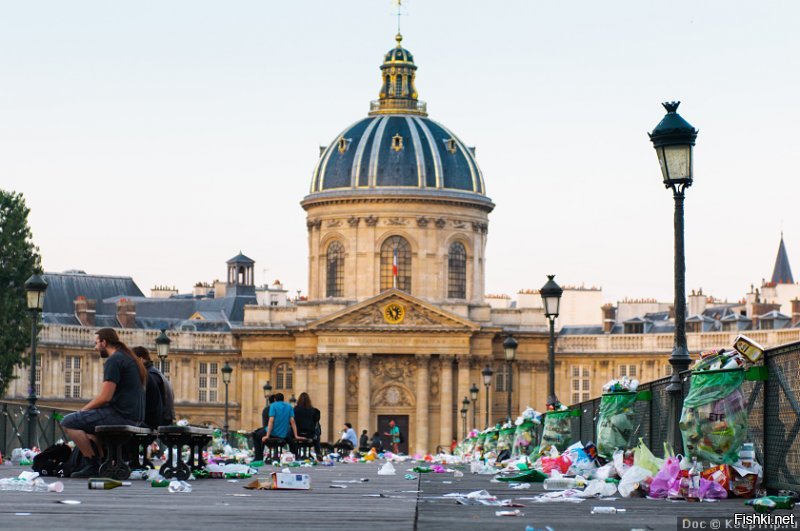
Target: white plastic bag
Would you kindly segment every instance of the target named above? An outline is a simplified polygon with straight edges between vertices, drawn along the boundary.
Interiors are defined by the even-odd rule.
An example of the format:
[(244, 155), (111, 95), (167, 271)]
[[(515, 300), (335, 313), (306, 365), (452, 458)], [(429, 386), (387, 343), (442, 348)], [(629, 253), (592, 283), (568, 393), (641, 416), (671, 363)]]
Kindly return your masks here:
[(378, 471), (378, 475), (395, 475), (396, 471), (391, 462), (385, 462)]
[(617, 487), (614, 483), (610, 483), (603, 480), (596, 479), (590, 481), (587, 485), (582, 494), (583, 497), (605, 497), (614, 496), (617, 491)]
[(635, 465), (630, 467), (622, 478), (618, 487), (620, 495), (624, 497), (629, 497), (637, 487), (647, 479), (652, 477), (653, 475), (650, 471), (644, 468)]

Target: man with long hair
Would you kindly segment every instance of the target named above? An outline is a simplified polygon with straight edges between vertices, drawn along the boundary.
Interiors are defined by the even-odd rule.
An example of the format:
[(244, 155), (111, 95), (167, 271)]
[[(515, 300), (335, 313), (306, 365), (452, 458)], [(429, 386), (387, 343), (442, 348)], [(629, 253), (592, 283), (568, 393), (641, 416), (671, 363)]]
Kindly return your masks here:
[(73, 472), (70, 477), (91, 477), (98, 474), (100, 456), (96, 455), (94, 430), (97, 425), (140, 425), (144, 419), (145, 403), (145, 387), (147, 379), (147, 371), (143, 363), (119, 338), (115, 330), (110, 328), (102, 328), (96, 332), (94, 348), (105, 361), (103, 382), (99, 394), (79, 411), (65, 416), (61, 423), (65, 433), (69, 436), (86, 459), (87, 465)]

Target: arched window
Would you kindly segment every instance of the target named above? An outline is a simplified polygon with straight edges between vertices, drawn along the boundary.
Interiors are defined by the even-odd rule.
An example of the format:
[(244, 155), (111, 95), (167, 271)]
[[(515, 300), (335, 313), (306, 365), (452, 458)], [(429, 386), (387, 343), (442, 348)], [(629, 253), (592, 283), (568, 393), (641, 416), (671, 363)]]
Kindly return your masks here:
[(279, 363), (276, 369), (276, 390), (291, 390), (293, 387), (293, 368), (287, 363)]
[(459, 242), (455, 242), (450, 247), (448, 257), (448, 298), (466, 299), (466, 251), (464, 245)]
[(326, 259), (326, 282), (327, 280), (326, 293), (326, 297), (343, 297), (344, 259), (344, 249), (341, 243), (337, 241), (333, 241), (327, 248)]
[(397, 75), (395, 79), (395, 97), (400, 97), (404, 95), (403, 92), (402, 88), (403, 80), (403, 76), (401, 75)]
[(397, 236), (392, 236), (383, 243), (381, 248), (380, 265), (380, 291), (389, 289), (393, 287), (411, 293), (411, 251), (409, 243), (403, 237)]

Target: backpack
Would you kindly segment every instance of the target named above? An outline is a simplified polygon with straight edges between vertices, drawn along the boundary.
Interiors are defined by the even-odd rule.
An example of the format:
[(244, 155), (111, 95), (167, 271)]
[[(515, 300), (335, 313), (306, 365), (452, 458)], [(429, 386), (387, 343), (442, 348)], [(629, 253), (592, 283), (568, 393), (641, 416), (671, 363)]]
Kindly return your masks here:
[(33, 458), (32, 466), (32, 470), (39, 473), (42, 476), (57, 476), (63, 465), (71, 456), (72, 450), (67, 444), (56, 444), (47, 448)]
[(71, 454), (68, 458), (62, 465), (61, 469), (57, 472), (57, 476), (69, 478), (72, 473), (82, 468), (87, 464), (88, 460), (76, 446), (75, 448), (71, 450)]

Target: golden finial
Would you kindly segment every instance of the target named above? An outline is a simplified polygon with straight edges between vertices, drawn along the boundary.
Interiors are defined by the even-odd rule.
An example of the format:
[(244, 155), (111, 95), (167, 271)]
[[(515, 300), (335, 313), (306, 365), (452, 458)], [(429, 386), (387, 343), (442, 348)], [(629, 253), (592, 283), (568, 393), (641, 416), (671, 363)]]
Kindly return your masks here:
[(395, 38), (395, 39), (397, 43), (397, 47), (399, 48), (401, 47), (401, 43), (403, 39), (402, 35), (398, 32)]

